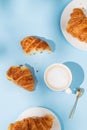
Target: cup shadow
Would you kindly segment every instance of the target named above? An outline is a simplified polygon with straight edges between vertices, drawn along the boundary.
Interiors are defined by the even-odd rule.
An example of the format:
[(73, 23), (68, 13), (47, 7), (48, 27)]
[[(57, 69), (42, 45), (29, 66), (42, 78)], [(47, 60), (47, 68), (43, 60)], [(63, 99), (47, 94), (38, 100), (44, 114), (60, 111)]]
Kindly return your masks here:
[(43, 37), (38, 36), (34, 36), (41, 39), (47, 42), (50, 46), (52, 50), (53, 53), (55, 50), (55, 43), (51, 40), (47, 39)]
[(84, 72), (81, 66), (78, 64), (74, 62), (64, 62), (65, 65), (71, 70), (72, 76), (72, 82), (70, 86), (71, 89), (74, 94), (79, 87), (80, 89), (80, 87), (84, 80)]

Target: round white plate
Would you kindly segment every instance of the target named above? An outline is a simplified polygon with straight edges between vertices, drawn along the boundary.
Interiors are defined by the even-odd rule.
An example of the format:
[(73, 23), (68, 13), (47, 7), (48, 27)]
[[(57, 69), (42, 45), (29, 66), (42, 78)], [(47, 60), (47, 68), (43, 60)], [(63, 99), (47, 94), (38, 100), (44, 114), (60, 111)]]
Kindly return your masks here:
[(70, 18), (70, 14), (71, 14), (74, 8), (84, 8), (84, 10), (86, 11), (83, 12), (87, 14), (87, 12), (84, 12), (87, 11), (87, 0), (72, 0), (65, 8), (62, 14), (60, 23), (62, 32), (65, 37), (69, 43), (72, 43), (70, 44), (77, 48), (83, 50), (87, 50), (87, 43), (83, 42), (82, 42), (76, 38), (75, 38), (70, 34), (66, 31), (66, 27), (68, 22)]
[(22, 120), (24, 118), (35, 116), (41, 117), (42, 116), (47, 115), (45, 114), (50, 114), (54, 116), (54, 121), (53, 126), (51, 130), (61, 130), (61, 126), (59, 121), (55, 114), (49, 110), (45, 108), (39, 107), (34, 107), (36, 108), (31, 108), (26, 110), (18, 117), (17, 121)]

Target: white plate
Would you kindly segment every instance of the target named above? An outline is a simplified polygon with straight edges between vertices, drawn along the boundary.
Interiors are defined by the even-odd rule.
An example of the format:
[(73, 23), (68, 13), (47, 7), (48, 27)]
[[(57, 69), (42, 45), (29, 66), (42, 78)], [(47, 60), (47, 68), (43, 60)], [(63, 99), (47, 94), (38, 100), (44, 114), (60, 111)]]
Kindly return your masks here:
[(47, 114), (50, 114), (54, 116), (54, 121), (53, 126), (51, 130), (61, 130), (61, 126), (59, 121), (55, 114), (49, 110), (45, 108), (39, 107), (34, 107), (36, 108), (31, 108), (26, 110), (18, 117), (17, 121), (22, 120), (24, 118), (35, 116), (39, 116), (39, 117), (43, 116)]
[(75, 47), (80, 49), (83, 50), (87, 50), (87, 43), (79, 41), (76, 37), (75, 39), (71, 34), (67, 33), (66, 28), (68, 22), (70, 18), (70, 15), (74, 8), (84, 8), (87, 12), (87, 0), (72, 0), (65, 8), (62, 14), (60, 23), (62, 32), (65, 37), (67, 40), (68, 41)]

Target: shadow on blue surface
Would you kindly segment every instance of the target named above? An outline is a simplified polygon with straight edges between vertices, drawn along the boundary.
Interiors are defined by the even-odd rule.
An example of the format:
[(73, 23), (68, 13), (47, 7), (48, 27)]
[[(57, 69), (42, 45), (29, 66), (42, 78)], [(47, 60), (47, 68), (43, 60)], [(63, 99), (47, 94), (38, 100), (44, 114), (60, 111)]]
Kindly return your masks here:
[(3, 44), (5, 43), (0, 43), (0, 56), (2, 56), (6, 54), (7, 53), (7, 49), (5, 45)]
[(64, 125), (62, 120), (60, 116), (54, 111), (48, 107), (41, 106), (39, 107), (45, 108), (52, 111), (56, 116), (58, 119), (60, 123), (61, 130), (64, 130)]
[[(30, 65), (26, 63), (24, 65), (28, 68), (30, 69), (34, 78), (35, 82), (35, 86), (37, 86), (38, 81), (35, 75), (35, 73), (34, 68)], [(19, 65), (22, 66), (23, 66), (23, 65)]]
[(0, 4), (2, 4), (2, 6), (7, 5), (10, 0), (0, 0)]
[(55, 51), (55, 44), (52, 40), (44, 38), (45, 37), (35, 36), (36, 37), (41, 39), (45, 41), (50, 45), (53, 52)]
[(80, 87), (84, 80), (84, 72), (81, 66), (78, 64), (74, 62), (64, 62), (64, 63), (68, 68), (69, 66), (70, 71), (71, 69), (72, 77), (72, 82), (70, 88), (71, 88), (73, 93), (77, 92), (76, 91), (76, 89), (80, 88)]

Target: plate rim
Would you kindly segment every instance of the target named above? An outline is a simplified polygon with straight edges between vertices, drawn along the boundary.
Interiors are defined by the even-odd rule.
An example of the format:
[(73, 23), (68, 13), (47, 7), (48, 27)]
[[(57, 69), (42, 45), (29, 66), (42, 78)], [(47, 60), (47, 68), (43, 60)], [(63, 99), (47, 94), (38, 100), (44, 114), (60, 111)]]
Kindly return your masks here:
[[(63, 18), (64, 18), (64, 14), (68, 8), (68, 9), (74, 5), (75, 5), (76, 1), (80, 4), (77, 5), (76, 6), (75, 8), (77, 7), (77, 8), (80, 8), (80, 6), (81, 4), (84, 4), (85, 0), (81, 1), (81, 0), (73, 0), (68, 3), (63, 10), (60, 18), (60, 28), (61, 28), (61, 31), (64, 37), (70, 45), (72, 45), (72, 47), (78, 48), (76, 48), (83, 51), (87, 51), (87, 43), (81, 41), (78, 39), (74, 37), (70, 34), (65, 29), (63, 29), (63, 27), (62, 27), (63, 25), (62, 26)], [(69, 40), (68, 37), (71, 37), (72, 41), (74, 40), (75, 42), (78, 42), (76, 43), (77, 45), (75, 45), (75, 43), (74, 43)], [(67, 20), (67, 23), (69, 19)], [(71, 12), (69, 14), (70, 15)], [(81, 2), (83, 2), (81, 3)], [(68, 34), (66, 35), (66, 34)], [(67, 35), (69, 35), (67, 36)], [(79, 7), (78, 6), (79, 6)], [(66, 26), (65, 26), (66, 27)], [(79, 44), (78, 44), (79, 43)], [(82, 45), (82, 46), (81, 46)]]

